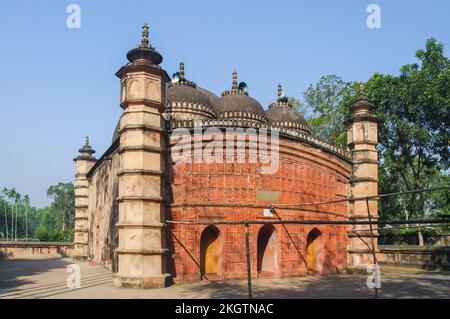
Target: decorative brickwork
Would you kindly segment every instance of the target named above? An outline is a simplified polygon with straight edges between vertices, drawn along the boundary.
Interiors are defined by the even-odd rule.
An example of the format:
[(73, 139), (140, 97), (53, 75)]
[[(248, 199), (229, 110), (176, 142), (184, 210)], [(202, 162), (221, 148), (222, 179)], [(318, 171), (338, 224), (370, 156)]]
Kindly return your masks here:
[[(170, 219), (182, 221), (227, 221), (268, 220), (263, 214), (264, 209), (271, 203), (282, 220), (327, 220), (348, 218), (348, 204), (344, 203), (316, 206), (309, 209), (283, 207), (277, 208), (277, 204), (293, 204), (321, 201), (346, 197), (351, 170), (351, 165), (349, 161), (329, 153), (321, 152), (310, 146), (286, 140), (280, 140), (280, 166), (278, 172), (272, 175), (261, 175), (258, 171), (258, 165), (250, 163), (225, 163), (221, 164), (189, 163), (179, 163), (170, 167), (170, 190), (172, 194)], [(309, 232), (317, 227), (322, 234), (324, 244), (322, 273), (336, 272), (346, 268), (348, 239), (346, 226), (333, 226), (275, 225), (278, 242), (280, 276), (306, 275), (306, 240)], [(201, 247), (200, 238), (206, 226), (196, 225), (174, 225), (172, 229), (172, 241), (173, 253), (172, 272), (177, 280), (200, 279)], [(244, 225), (217, 225), (220, 232), (220, 253), (218, 272), (210, 278), (242, 278), (246, 276)], [(257, 251), (258, 233), (263, 225), (250, 225), (250, 233), (252, 272), (257, 277)], [(279, 202), (270, 202), (257, 199), (257, 190), (263, 190), (280, 193)], [(267, 277), (275, 274), (259, 274)]]

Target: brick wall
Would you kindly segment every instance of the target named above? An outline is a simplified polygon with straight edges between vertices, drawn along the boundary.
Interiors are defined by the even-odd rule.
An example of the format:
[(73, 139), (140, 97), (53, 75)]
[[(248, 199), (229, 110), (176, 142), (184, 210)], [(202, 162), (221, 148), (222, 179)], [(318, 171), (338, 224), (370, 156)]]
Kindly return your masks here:
[[(315, 147), (290, 140), (281, 139), (280, 144), (280, 164), (277, 172), (270, 175), (261, 175), (258, 170), (261, 164), (243, 163), (179, 163), (168, 166), (169, 178), (167, 186), (168, 196), (167, 219), (182, 221), (225, 221), (268, 220), (263, 215), (263, 210), (270, 201), (258, 200), (256, 194), (258, 190), (262, 190), (280, 193), (279, 201), (272, 202), (282, 220), (331, 220), (347, 218), (347, 203), (329, 204), (302, 209), (286, 206), (277, 208), (277, 204), (295, 204), (320, 201), (346, 197), (351, 168), (348, 160), (320, 150)], [(177, 280), (197, 280), (200, 276), (200, 238), (205, 225), (172, 225), (171, 247), (174, 258), (171, 262), (171, 270)], [(279, 255), (278, 266), (280, 270), (277, 276), (306, 275), (306, 259), (307, 235), (316, 226), (310, 225), (275, 225)], [(240, 278), (246, 277), (246, 266), (244, 225), (217, 225), (220, 231), (219, 246), (218, 274), (209, 279)], [(323, 251), (320, 273), (330, 273), (346, 268), (348, 239), (345, 226), (319, 225), (321, 245)], [(252, 274), (257, 277), (257, 243), (258, 233), (262, 225), (250, 225), (250, 247)]]

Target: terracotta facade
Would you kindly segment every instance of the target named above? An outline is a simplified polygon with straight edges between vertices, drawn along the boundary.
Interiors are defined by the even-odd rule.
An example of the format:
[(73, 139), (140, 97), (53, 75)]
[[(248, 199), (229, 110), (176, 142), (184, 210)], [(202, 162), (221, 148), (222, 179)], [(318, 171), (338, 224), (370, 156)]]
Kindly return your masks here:
[[(171, 219), (179, 221), (227, 221), (278, 220), (277, 216), (265, 218), (264, 211), (271, 203), (281, 220), (332, 220), (348, 218), (348, 204), (344, 202), (303, 208), (295, 207), (297, 203), (307, 203), (347, 197), (351, 168), (350, 162), (346, 159), (294, 141), (280, 140), (280, 165), (278, 171), (271, 175), (258, 174), (258, 165), (249, 163), (226, 163), (220, 164), (182, 163), (171, 166), (171, 187), (173, 198), (171, 205)], [(258, 269), (258, 236), (264, 225), (250, 225), (250, 249), (253, 275), (267, 277), (298, 275), (307, 274), (306, 260), (307, 242), (308, 234), (314, 229), (320, 230), (322, 243), (320, 273), (343, 271), (347, 264), (347, 249), (348, 245), (347, 226), (313, 225), (286, 225), (274, 225), (276, 236), (276, 251), (272, 255), (277, 255), (276, 272), (259, 274)], [(172, 263), (172, 272), (177, 280), (200, 278), (201, 250), (200, 238), (207, 225), (173, 225), (172, 230), (172, 243), (175, 254)], [(220, 232), (219, 239), (220, 245), (219, 271), (211, 278), (244, 278), (246, 274), (246, 264), (244, 230), (244, 225), (216, 225)], [(279, 194), (279, 201), (259, 200), (256, 194), (262, 191)]]

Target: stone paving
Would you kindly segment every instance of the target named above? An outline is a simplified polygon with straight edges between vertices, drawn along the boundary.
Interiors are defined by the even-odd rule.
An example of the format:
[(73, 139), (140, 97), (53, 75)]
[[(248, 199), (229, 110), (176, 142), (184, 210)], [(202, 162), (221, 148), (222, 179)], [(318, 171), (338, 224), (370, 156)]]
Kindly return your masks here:
[[(70, 259), (0, 259), (0, 299), (43, 298), (129, 298), (133, 299), (148, 298), (247, 298), (247, 281), (239, 280), (216, 282), (188, 282), (177, 284), (167, 288), (149, 289), (127, 289), (114, 287), (112, 283), (112, 274), (106, 269), (100, 266), (93, 266), (86, 262), (76, 262), (80, 265), (82, 281), (79, 289), (67, 289), (66, 281), (69, 274), (66, 267), (74, 262)], [(254, 297), (261, 298), (374, 298), (373, 290), (366, 288), (366, 276), (356, 275), (330, 275), (317, 277), (295, 277), (279, 279), (261, 279), (253, 280), (253, 287)], [(430, 271), (403, 267), (383, 266), (382, 271), (382, 286), (379, 294), (379, 298), (450, 298), (450, 272), (440, 271)]]

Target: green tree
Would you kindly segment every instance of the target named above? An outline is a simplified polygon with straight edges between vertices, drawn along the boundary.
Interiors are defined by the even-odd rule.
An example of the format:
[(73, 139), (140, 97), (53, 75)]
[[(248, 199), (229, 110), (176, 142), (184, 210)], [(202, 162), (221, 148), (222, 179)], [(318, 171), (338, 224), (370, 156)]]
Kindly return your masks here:
[[(375, 74), (366, 82), (365, 93), (377, 107), (375, 112), (380, 119), (379, 136), (380, 165), (379, 170), (379, 193), (387, 193), (431, 187), (439, 180), (441, 185), (449, 181), (450, 101), (450, 84), (449, 59), (444, 56), (444, 46), (432, 37), (426, 41), (425, 48), (416, 52), (418, 63), (402, 66), (398, 76)], [(323, 77), (314, 85), (310, 85), (304, 94), (305, 103), (294, 103), (307, 119), (315, 136), (332, 144), (346, 147), (346, 129), (343, 123), (350, 115), (349, 108), (356, 100), (359, 92), (358, 83), (343, 81), (339, 76), (329, 75)], [(447, 197), (438, 192), (436, 194), (424, 193), (407, 196), (380, 199), (380, 217), (386, 219), (401, 218), (420, 218), (433, 211), (438, 212), (448, 211)]]
[(59, 183), (56, 185), (50, 186), (46, 194), (53, 199), (53, 201), (50, 207), (55, 215), (58, 216), (61, 229), (61, 231), (65, 231), (74, 227), (75, 203), (74, 187), (72, 183)]
[(343, 81), (341, 77), (334, 75), (327, 75), (320, 78), (320, 80), (314, 85), (311, 84), (304, 93), (304, 105), (300, 104), (297, 108), (303, 112), (309, 123), (314, 136), (331, 144), (343, 147), (346, 147), (346, 131), (344, 123), (349, 114), (348, 102), (349, 96), (353, 96), (354, 83)]
[[(450, 114), (450, 60), (443, 55), (444, 46), (432, 37), (426, 43), (425, 49), (416, 51), (416, 57), (420, 63), (406, 65), (401, 67), (399, 76), (375, 74), (370, 78), (366, 85), (366, 93), (371, 101), (377, 106), (376, 114), (381, 119), (379, 131), (379, 147), (383, 168), (390, 180), (397, 179), (402, 182), (398, 184), (400, 190), (411, 190), (429, 187), (438, 175), (448, 171), (449, 166)], [(405, 214), (406, 219), (414, 217), (419, 218), (424, 216), (427, 211), (426, 206), (429, 194), (422, 193), (408, 196), (400, 200)]]
[(68, 242), (73, 241), (73, 228), (64, 230), (65, 231), (61, 230), (61, 219), (59, 215), (55, 213), (54, 209), (50, 206), (38, 209), (39, 220), (39, 224), (35, 231), (34, 235), (38, 240), (43, 241), (66, 241)]
[(31, 206), (29, 196), (20, 194), (16, 189), (12, 188), (13, 189), (4, 188), (2, 191), (2, 196), (0, 198), (0, 210), (1, 214), (0, 223), (0, 237), (11, 240), (22, 239), (27, 239), (29, 234), (33, 234), (38, 224), (37, 209)]

